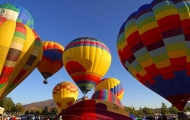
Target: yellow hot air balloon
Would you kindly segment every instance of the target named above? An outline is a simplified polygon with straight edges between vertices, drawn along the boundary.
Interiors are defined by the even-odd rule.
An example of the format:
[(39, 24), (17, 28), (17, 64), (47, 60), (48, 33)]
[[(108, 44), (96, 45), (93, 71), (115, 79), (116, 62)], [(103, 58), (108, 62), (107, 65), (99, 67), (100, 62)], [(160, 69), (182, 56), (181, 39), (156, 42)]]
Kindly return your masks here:
[(104, 43), (99, 40), (95, 38), (89, 37), (80, 37), (82, 38), (78, 38), (70, 42), (66, 47), (63, 54), (63, 60), (64, 66), (69, 74), (84, 94), (85, 94), (92, 89), (101, 78), (105, 75), (109, 68), (111, 63), (111, 55), (109, 49)]
[(42, 56), (42, 43), (39, 37), (32, 29), (25, 25), (12, 20), (6, 20), (6, 18), (0, 17), (0, 55), (1, 53), (0, 60), (0, 100), (2, 100), (8, 94), (26, 78), (34, 69), (36, 67)]
[(76, 100), (78, 96), (78, 90), (77, 86), (70, 82), (65, 81), (67, 82), (62, 82), (56, 85), (54, 88), (52, 94), (53, 92), (53, 98), (56, 104), (62, 109), (64, 109), (73, 104)]
[(97, 83), (95, 87), (95, 91), (97, 91), (102, 89), (106, 89), (110, 91), (116, 95), (119, 99), (120, 100), (122, 100), (124, 93), (124, 88), (122, 84), (118, 79), (114, 78), (105, 78), (103, 79)]

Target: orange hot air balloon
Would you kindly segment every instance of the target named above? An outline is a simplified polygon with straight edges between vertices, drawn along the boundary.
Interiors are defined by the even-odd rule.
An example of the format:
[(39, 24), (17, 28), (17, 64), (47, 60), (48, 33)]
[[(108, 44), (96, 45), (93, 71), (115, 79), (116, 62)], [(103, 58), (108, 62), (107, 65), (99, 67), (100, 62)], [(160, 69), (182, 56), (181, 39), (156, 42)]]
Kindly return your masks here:
[(38, 65), (37, 68), (40, 72), (44, 78), (45, 79), (43, 83), (46, 84), (47, 84), (47, 79), (60, 70), (63, 66), (62, 55), (63, 55), (64, 47), (58, 43), (57, 42), (49, 41), (44, 41), (43, 44), (43, 55), (42, 59)]

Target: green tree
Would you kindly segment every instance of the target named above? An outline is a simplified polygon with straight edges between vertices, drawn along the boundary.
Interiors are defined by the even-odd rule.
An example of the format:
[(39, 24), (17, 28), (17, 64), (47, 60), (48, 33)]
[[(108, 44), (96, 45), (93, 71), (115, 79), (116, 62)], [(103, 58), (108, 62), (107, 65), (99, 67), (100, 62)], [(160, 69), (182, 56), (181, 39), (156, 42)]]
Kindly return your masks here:
[(153, 110), (149, 108), (145, 107), (142, 109), (142, 110), (144, 114), (149, 115), (150, 115), (154, 114)]
[(15, 105), (11, 98), (10, 97), (6, 97), (0, 102), (0, 106), (3, 107), (5, 112), (11, 112), (13, 108)]
[(26, 110), (25, 113), (25, 115), (28, 115), (29, 114), (29, 110)]
[(51, 113), (54, 114), (56, 114), (57, 110), (57, 108), (55, 107), (51, 109)]
[(46, 105), (45, 107), (42, 111), (42, 114), (48, 114), (49, 113), (48, 108)]
[(17, 103), (15, 106), (15, 110), (16, 114), (19, 113), (23, 113), (25, 111), (23, 105), (21, 103)]
[(140, 107), (138, 111), (138, 116), (144, 115), (143, 111), (144, 110)]
[(161, 114), (168, 114), (169, 112), (168, 108), (167, 107), (164, 103), (162, 103), (161, 112)]
[(124, 109), (129, 113), (133, 114), (134, 110), (132, 107), (130, 107), (124, 106)]
[(34, 114), (34, 111), (32, 110), (31, 109), (30, 114)]
[(178, 110), (173, 104), (169, 109), (169, 112), (172, 114), (177, 114)]

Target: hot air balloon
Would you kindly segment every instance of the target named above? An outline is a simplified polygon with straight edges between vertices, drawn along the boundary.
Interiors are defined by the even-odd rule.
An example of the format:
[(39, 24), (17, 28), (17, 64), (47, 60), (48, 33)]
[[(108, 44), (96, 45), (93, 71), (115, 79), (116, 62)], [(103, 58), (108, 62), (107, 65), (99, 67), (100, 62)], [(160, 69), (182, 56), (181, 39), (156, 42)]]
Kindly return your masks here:
[(123, 107), (123, 106), (121, 102), (115, 94), (110, 91), (106, 89), (99, 89), (101, 90), (97, 90), (92, 96), (91, 99), (102, 100), (106, 101), (111, 102), (121, 107), (122, 109)]
[(124, 93), (124, 89), (122, 84), (118, 79), (114, 78), (105, 78), (101, 80), (96, 84), (95, 89), (95, 91), (97, 91), (102, 89), (106, 89), (110, 91), (116, 95), (119, 99), (120, 100), (122, 100)]
[(58, 116), (56, 116), (55, 120), (59, 120), (57, 119), (61, 117), (59, 116), (62, 116), (62, 119), (66, 120), (70, 119), (69, 120), (73, 119), (72, 120), (92, 120), (132, 120), (132, 119), (129, 115), (129, 113), (124, 110), (124, 109), (117, 105), (110, 102), (99, 100), (86, 100), (77, 103), (71, 106), (64, 110), (62, 110)]
[(47, 84), (47, 79), (60, 70), (63, 66), (62, 55), (63, 55), (64, 47), (58, 43), (57, 42), (49, 41), (44, 41), (43, 44), (43, 55), (42, 59), (38, 65), (37, 68), (40, 72), (44, 78), (45, 80), (44, 79), (44, 84)]
[(84, 95), (93, 88), (96, 83), (105, 75), (109, 68), (111, 63), (111, 55), (108, 47), (103, 43), (99, 40), (95, 38), (89, 37), (80, 37), (82, 38), (78, 38), (72, 41), (67, 45), (63, 54), (63, 60), (64, 66), (66, 69), (66, 70), (81, 90), (82, 91)]
[(76, 100), (78, 96), (78, 90), (77, 85), (76, 87), (73, 83), (69, 82), (65, 81), (67, 82), (62, 82), (56, 85), (54, 88), (52, 94), (53, 92), (53, 98), (56, 104), (62, 109), (64, 109), (73, 104)]
[(24, 80), (35, 68), (40, 60), (42, 56), (42, 44), (40, 39), (36, 32), (31, 29), (27, 26), (21, 23), (11, 20), (6, 20), (6, 18), (2, 17), (0, 17), (0, 55), (1, 53), (0, 60), (0, 100), (1, 100), (10, 92)]
[(124, 23), (121, 28), (118, 36), (117, 43), (117, 47), (119, 56), (121, 62), (129, 73), (133, 75), (137, 80), (147, 87), (172, 103), (179, 110), (183, 110), (183, 109), (190, 97), (190, 37), (190, 24), (189, 20), (190, 18), (189, 14), (190, 0), (182, 1), (184, 0), (153, 0), (150, 4), (146, 4), (140, 7), (136, 12), (132, 13)]
[(4, 3), (6, 4), (0, 4), (0, 16), (4, 17), (9, 20), (13, 20), (15, 21), (26, 25), (32, 29), (34, 28), (34, 23), (33, 19), (31, 15), (27, 10), (20, 6), (14, 4), (8, 3)]

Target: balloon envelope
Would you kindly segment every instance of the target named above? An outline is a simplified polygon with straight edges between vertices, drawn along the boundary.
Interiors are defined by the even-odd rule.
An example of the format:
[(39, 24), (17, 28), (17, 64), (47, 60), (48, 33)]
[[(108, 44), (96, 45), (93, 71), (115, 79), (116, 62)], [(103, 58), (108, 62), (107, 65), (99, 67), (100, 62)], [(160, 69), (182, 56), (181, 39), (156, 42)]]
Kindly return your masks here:
[(105, 78), (101, 80), (96, 84), (95, 89), (95, 91), (97, 91), (102, 89), (106, 89), (110, 91), (116, 95), (119, 99), (120, 101), (123, 97), (124, 93), (124, 89), (122, 84), (118, 79), (114, 78)]
[(78, 120), (78, 119), (83, 120), (83, 119), (88, 120), (131, 120), (133, 119), (129, 117), (129, 112), (128, 114), (125, 110), (118, 106), (112, 103), (106, 101), (96, 100), (86, 100), (77, 103), (71, 106), (66, 109), (61, 111), (61, 113), (54, 119), (57, 120), (61, 115), (63, 119), (67, 119)]
[(117, 45), (118, 52), (121, 62), (128, 72), (132, 74), (136, 79), (144, 85), (169, 101), (180, 110), (182, 110), (190, 97), (190, 37), (190, 24), (189, 20), (190, 18), (189, 13), (190, 3), (189, 5), (190, 0), (182, 1), (184, 0), (153, 0), (150, 4), (146, 4), (140, 7), (136, 12), (132, 13), (124, 23), (121, 28), (118, 36)]
[(111, 63), (111, 55), (108, 47), (103, 43), (97, 39), (96, 38), (88, 37), (80, 37), (82, 38), (78, 38), (72, 41), (67, 45), (63, 54), (63, 60), (64, 66), (66, 69), (68, 73), (72, 78), (84, 94), (85, 94), (92, 89), (99, 80), (105, 75), (109, 68)]
[(63, 56), (64, 47), (58, 43), (57, 42), (49, 41), (44, 41), (43, 44), (43, 54), (42, 58), (37, 67), (37, 68), (40, 72), (44, 78), (45, 79), (49, 78), (50, 77), (57, 72), (63, 67), (62, 54)]
[(123, 107), (123, 106), (121, 102), (115, 94), (106, 89), (99, 89), (101, 90), (97, 90), (92, 96), (91, 99), (102, 100), (110, 102), (115, 104), (121, 107), (122, 109)]
[(78, 89), (73, 83), (69, 82), (62, 82), (58, 84), (54, 87), (52, 94), (53, 92), (53, 98), (56, 104), (62, 109), (64, 109), (73, 104), (76, 100), (78, 96)]
[(6, 20), (6, 18), (2, 17), (0, 17), (0, 55), (1, 53), (0, 60), (0, 100), (1, 100), (10, 92), (17, 86), (33, 71), (40, 60), (42, 56), (42, 44), (40, 39), (36, 32), (31, 29), (27, 26), (21, 23), (11, 20)]
[(32, 29), (34, 28), (34, 23), (33, 19), (31, 15), (27, 10), (22, 7), (15, 4), (7, 3), (3, 4), (0, 4), (0, 16), (4, 17), (9, 20), (13, 20), (17, 22), (19, 22), (28, 26)]

